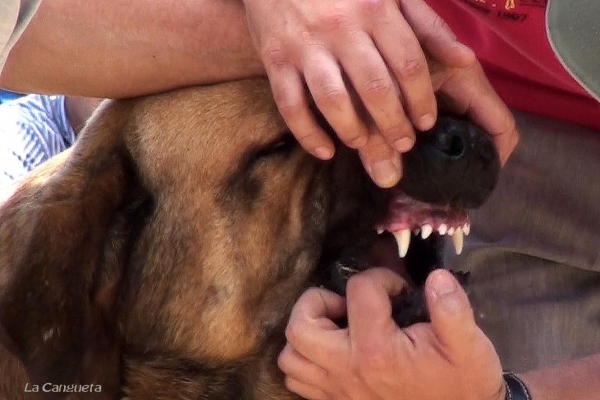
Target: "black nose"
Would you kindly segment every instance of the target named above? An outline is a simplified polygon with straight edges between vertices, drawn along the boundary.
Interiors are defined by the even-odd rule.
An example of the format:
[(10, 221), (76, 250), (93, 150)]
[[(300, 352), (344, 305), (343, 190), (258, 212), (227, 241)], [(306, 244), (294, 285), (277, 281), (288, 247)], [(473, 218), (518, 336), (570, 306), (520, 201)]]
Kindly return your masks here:
[(436, 125), (429, 131), (417, 133), (417, 138), (414, 148), (403, 156), (404, 174), (399, 187), (408, 195), (420, 201), (442, 205), (450, 204), (462, 208), (475, 208), (480, 206), (486, 201), (496, 184), (500, 168), (499, 156), (490, 136), (485, 132), (465, 119), (453, 117), (440, 117)]

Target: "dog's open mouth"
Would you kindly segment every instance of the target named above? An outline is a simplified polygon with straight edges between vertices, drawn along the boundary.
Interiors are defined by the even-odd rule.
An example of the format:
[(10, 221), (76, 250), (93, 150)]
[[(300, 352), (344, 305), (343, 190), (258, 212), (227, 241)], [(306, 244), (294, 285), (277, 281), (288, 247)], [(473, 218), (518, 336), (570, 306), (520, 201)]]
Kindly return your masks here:
[[(359, 272), (374, 267), (385, 267), (397, 273), (405, 279), (409, 286), (393, 302), (394, 318), (400, 326), (406, 326), (418, 321), (428, 320), (422, 288), (430, 272), (437, 268), (443, 268), (444, 242), (451, 241), (456, 253), (461, 255), (464, 244), (464, 237), (471, 232), (470, 220), (465, 210), (482, 206), (495, 187), (500, 169), (500, 162), (494, 143), (488, 134), (466, 120), (452, 117), (441, 117), (433, 130), (419, 133), (414, 148), (402, 156), (403, 167), (403, 178), (396, 187), (382, 192), (379, 188), (370, 188), (369, 205), (358, 209), (356, 214), (347, 213), (350, 221), (335, 227), (328, 236), (322, 261), (330, 275), (327, 286), (343, 295), (348, 278)], [(466, 285), (468, 273), (454, 272), (460, 283)]]
[(470, 224), (468, 216), (464, 210), (450, 206), (438, 206), (413, 199), (405, 194), (399, 189), (395, 189), (385, 218), (376, 224), (375, 229), (379, 235), (386, 231), (392, 234), (397, 244), (399, 258), (404, 258), (407, 254), (413, 238), (424, 240), (428, 239), (431, 235), (450, 236), (457, 255), (462, 253), (464, 237), (470, 233)]
[(396, 187), (390, 191), (391, 196), (384, 216), (375, 222), (371, 239), (367, 241), (368, 245), (360, 251), (357, 246), (350, 246), (350, 251), (342, 251), (341, 256), (334, 259), (333, 283), (338, 292), (344, 293), (345, 282), (354, 274), (375, 267), (388, 268), (401, 276), (412, 286), (422, 286), (426, 277), (431, 270), (443, 267), (442, 248), (449, 235), (456, 253), (460, 254), (463, 250), (464, 236), (470, 234), (470, 222), (466, 211), (460, 207), (448, 205), (442, 206), (416, 200), (405, 194), (400, 188)]

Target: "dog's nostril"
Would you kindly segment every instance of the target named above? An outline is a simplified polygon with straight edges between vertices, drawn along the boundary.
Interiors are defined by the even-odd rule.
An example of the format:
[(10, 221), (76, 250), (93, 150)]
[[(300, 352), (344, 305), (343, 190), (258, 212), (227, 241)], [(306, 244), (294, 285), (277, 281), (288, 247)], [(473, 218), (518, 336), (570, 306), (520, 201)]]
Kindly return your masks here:
[(444, 142), (444, 147), (443, 151), (450, 157), (460, 157), (464, 154), (465, 150), (465, 144), (462, 137), (459, 135), (450, 135)]

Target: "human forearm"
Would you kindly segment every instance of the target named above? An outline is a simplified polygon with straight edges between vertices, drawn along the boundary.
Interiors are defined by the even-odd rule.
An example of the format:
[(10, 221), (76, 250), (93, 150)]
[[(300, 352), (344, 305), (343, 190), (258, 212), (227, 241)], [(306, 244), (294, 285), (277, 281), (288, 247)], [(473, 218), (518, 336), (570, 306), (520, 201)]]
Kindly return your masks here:
[(600, 353), (586, 358), (531, 372), (525, 373), (520, 376), (525, 383), (529, 390), (533, 400), (569, 400), (573, 399), (600, 400)]
[(215, 82), (262, 74), (262, 65), (251, 42), (246, 22), (245, 10), (240, 0), (186, 0), (169, 2), (114, 0), (102, 0), (91, 2), (81, 2), (77, 0), (44, 0), (25, 32), (13, 49), (0, 78), (1, 86), (17, 91), (54, 92), (97, 97), (126, 97), (156, 92), (176, 87)]

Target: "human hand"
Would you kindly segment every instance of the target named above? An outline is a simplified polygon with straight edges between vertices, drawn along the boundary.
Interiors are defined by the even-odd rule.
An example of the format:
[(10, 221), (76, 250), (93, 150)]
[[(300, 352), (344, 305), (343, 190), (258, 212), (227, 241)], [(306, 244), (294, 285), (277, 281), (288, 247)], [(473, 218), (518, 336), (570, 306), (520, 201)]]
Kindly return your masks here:
[(306, 86), (318, 108), (344, 144), (357, 149), (368, 173), (379, 186), (388, 187), (397, 183), (401, 175), (400, 153), (408, 151), (414, 143), (413, 125), (422, 131), (431, 128), (437, 117), (436, 101), (424, 51), (440, 65), (450, 68), (468, 66), (475, 60), (474, 53), (459, 42), (443, 22), (423, 0), (339, 0), (335, 1), (305, 0), (244, 0), (251, 35), (264, 64), (278, 108), (290, 129), (305, 149), (319, 158), (327, 159), (333, 156), (334, 150), (333, 142), (319, 125), (311, 111)]
[[(390, 296), (398, 294), (405, 282), (387, 269), (371, 269), (350, 278), (347, 288), (347, 300), (329, 291), (313, 288), (304, 293), (294, 307), (286, 332), (288, 342), (279, 358), (279, 365), (286, 375), (285, 381), (288, 389), (307, 399), (316, 400), (334, 399), (389, 400), (425, 399), (432, 400), (504, 400), (505, 393), (500, 362), (492, 344), (477, 326), (465, 292), (447, 270), (437, 270), (431, 273), (426, 282), (426, 297), (431, 317), (431, 324), (420, 323), (404, 329), (398, 328), (391, 317)], [(345, 315), (347, 307), (348, 329), (340, 329), (331, 320)]]
[(430, 68), (433, 86), (437, 94), (439, 103), (442, 109), (460, 115), (466, 116), (469, 120), (478, 125), (491, 135), (498, 151), (501, 163), (503, 166), (515, 148), (519, 140), (519, 136), (514, 117), (506, 105), (495, 91), (486, 77), (479, 63), (475, 61), (470, 65), (459, 68), (452, 68), (430, 61)]

